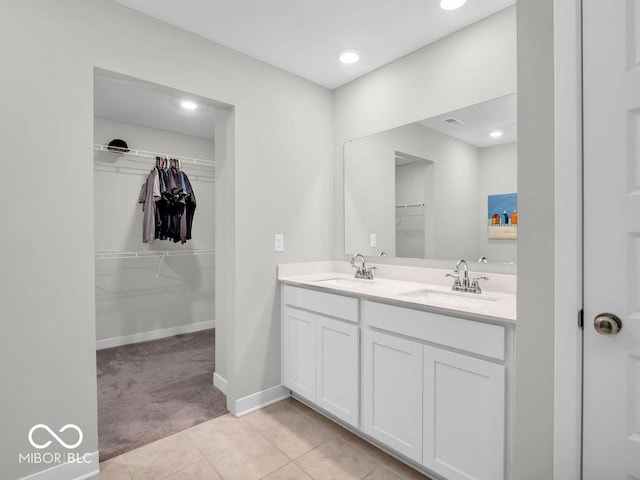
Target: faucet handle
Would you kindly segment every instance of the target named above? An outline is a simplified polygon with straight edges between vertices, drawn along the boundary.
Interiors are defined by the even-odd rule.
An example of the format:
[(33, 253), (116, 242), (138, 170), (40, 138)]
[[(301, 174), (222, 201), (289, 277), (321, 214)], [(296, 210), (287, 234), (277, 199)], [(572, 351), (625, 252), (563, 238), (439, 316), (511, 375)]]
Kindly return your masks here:
[(371, 280), (374, 278), (373, 274), (373, 270), (376, 270), (377, 268), (376, 266), (372, 266), (370, 267), (366, 267), (364, 270), (363, 274), (363, 278), (370, 280)]
[(480, 276), (480, 277), (473, 278), (470, 289), (473, 293), (482, 293), (481, 287), (480, 286), (478, 282), (480, 280), (489, 280), (489, 277), (484, 276)]
[(459, 275), (454, 275), (450, 273), (448, 273), (444, 276), (454, 278), (454, 282), (452, 286), (452, 290), (458, 291), (463, 290), (463, 287), (461, 283)]

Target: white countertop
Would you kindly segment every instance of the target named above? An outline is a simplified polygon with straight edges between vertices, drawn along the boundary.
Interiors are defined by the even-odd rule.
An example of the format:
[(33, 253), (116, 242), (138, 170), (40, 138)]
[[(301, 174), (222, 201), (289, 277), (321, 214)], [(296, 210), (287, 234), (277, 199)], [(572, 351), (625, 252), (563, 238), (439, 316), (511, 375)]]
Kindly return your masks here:
[[(452, 291), (450, 286), (452, 279), (447, 279), (447, 285), (412, 281), (378, 277), (371, 280), (358, 280), (359, 286), (342, 286), (322, 284), (318, 281), (333, 279), (355, 280), (353, 274), (342, 273), (336, 270), (344, 270), (339, 264), (337, 269), (335, 264), (344, 262), (314, 262), (307, 264), (310, 268), (303, 268), (304, 264), (280, 265), (278, 271), (278, 280), (283, 283), (295, 286), (302, 286), (316, 290), (347, 295), (401, 306), (426, 310), (496, 323), (514, 325), (516, 318), (516, 294), (508, 291), (493, 291), (488, 288), (479, 294)], [(411, 297), (403, 294), (424, 290), (474, 299), (481, 298), (494, 300), (481, 305), (453, 305), (448, 301), (442, 301), (438, 298), (430, 299)], [(440, 272), (436, 278), (445, 277)]]

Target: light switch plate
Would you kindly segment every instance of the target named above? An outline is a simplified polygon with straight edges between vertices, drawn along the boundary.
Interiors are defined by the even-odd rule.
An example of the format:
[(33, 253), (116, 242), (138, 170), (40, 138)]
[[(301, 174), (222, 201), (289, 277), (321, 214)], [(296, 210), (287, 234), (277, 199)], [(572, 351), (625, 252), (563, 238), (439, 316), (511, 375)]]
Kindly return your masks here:
[(373, 233), (371, 233), (370, 236), (370, 247), (374, 248), (377, 247), (377, 234)]
[(274, 252), (284, 252), (284, 234), (275, 234), (274, 237)]

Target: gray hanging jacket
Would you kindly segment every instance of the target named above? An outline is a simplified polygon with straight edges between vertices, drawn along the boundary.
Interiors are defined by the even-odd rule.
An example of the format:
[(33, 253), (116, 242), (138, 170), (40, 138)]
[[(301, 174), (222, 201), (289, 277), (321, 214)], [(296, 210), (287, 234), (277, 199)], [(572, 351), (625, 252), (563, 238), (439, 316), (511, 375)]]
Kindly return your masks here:
[(155, 167), (150, 173), (142, 187), (139, 196), (138, 203), (142, 203), (143, 215), (142, 235), (143, 239), (143, 243), (151, 244), (155, 241), (156, 225), (156, 203), (161, 197), (160, 190), (160, 186), (157, 169)]

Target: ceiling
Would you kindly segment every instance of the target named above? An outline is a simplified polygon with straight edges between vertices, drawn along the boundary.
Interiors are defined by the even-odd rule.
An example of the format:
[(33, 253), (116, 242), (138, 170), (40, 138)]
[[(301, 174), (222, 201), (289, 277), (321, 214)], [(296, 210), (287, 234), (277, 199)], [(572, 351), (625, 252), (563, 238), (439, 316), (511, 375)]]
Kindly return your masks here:
[[(180, 0), (114, 0), (121, 4), (209, 39), (330, 89), (336, 88), (462, 28), (515, 4), (515, 0), (469, 0), (461, 9), (446, 12), (439, 7), (439, 0)], [(356, 64), (346, 65), (337, 62), (337, 52), (348, 48), (356, 49), (362, 52), (362, 59)]]
[[(148, 84), (131, 80), (108, 78), (96, 76), (94, 83), (94, 115), (98, 117), (168, 131), (210, 139), (214, 139), (214, 126), (215, 112), (213, 107), (207, 105), (194, 96), (185, 94), (172, 90), (155, 88)], [(180, 106), (181, 100), (191, 100), (198, 104), (198, 108), (194, 110), (186, 110)]]
[[(509, 143), (517, 141), (517, 95), (512, 94), (458, 110), (424, 120), (419, 123), (427, 127), (480, 148)], [(502, 136), (495, 138), (490, 137), (489, 133), (498, 129), (503, 132)], [(460, 121), (462, 125), (452, 125), (444, 120), (454, 119)]]
[[(438, 7), (439, 0), (321, 0), (235, 0), (231, 2), (220, 0), (114, 0), (121, 3), (194, 32), (329, 88), (334, 88), (465, 26), (515, 3), (515, 0), (469, 0), (460, 10), (445, 12)], [(97, 76), (95, 80), (95, 116), (184, 134), (213, 139), (214, 129), (214, 108), (188, 94), (122, 77), (112, 78)], [(516, 97), (509, 96), (422, 121), (423, 125), (479, 147), (516, 141)], [(362, 61), (355, 65), (342, 65), (337, 60), (337, 52), (344, 47), (356, 48), (363, 52)], [(193, 99), (200, 107), (189, 112), (179, 106), (182, 99)], [(500, 127), (505, 133), (499, 140), (487, 137), (488, 130)], [(442, 121), (450, 116), (465, 122), (462, 126), (452, 127)]]

